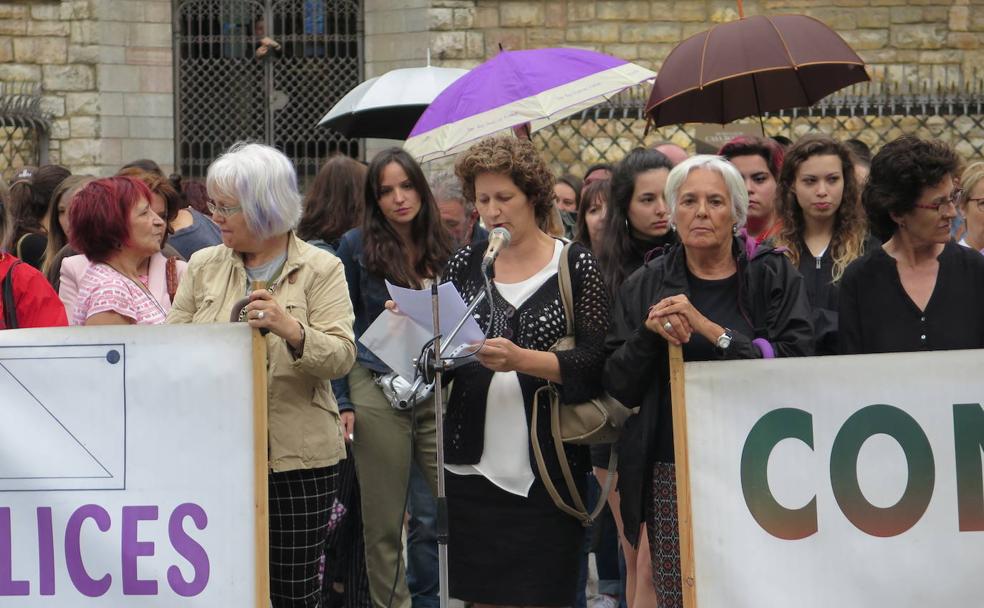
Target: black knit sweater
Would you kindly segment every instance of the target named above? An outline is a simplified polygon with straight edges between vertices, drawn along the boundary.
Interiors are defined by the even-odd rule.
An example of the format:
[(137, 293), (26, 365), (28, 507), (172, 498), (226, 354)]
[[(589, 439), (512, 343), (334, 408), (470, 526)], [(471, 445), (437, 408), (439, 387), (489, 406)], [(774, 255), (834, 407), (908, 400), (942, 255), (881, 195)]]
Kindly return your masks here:
[[(588, 248), (575, 243), (568, 251), (574, 302), (574, 321), (576, 348), (557, 353), (562, 381), (560, 387), (561, 403), (579, 403), (602, 393), (601, 378), (605, 360), (604, 341), (609, 325), (610, 299), (596, 260)], [(482, 457), (487, 395), (493, 372), (477, 363), (471, 363), (456, 369), (445, 421), (446, 461), (450, 464), (477, 464)], [(492, 293), (495, 311), (489, 337), (503, 337), (526, 349), (546, 351), (566, 333), (566, 318), (559, 291), (558, 279), (554, 274), (516, 310), (492, 286)], [(470, 245), (458, 251), (448, 264), (445, 278), (453, 283), (467, 303), (485, 290), (480, 265), (486, 246), (484, 242)], [(528, 423), (531, 418), (533, 395), (547, 381), (518, 372)], [(549, 410), (542, 403), (537, 431), (545, 455), (555, 454), (549, 429)], [(567, 456), (573, 467), (586, 471), (588, 466), (586, 450), (567, 446)], [(475, 310), (475, 317), (481, 327), (486, 328), (491, 308), (484, 302)], [(548, 457), (548, 467), (552, 477), (560, 478), (558, 470)]]

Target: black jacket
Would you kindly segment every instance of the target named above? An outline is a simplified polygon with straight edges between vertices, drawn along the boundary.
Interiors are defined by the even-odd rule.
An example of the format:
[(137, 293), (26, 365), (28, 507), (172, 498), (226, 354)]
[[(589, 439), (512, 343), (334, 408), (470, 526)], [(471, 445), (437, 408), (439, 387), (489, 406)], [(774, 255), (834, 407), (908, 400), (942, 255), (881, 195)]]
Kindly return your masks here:
[[(622, 285), (614, 306), (612, 324), (605, 342), (608, 355), (604, 376), (606, 390), (628, 407), (640, 407), (640, 411), (628, 421), (621, 437), (618, 486), (621, 496), (621, 509), (626, 537), (634, 544), (650, 495), (652, 468), (658, 454), (664, 454), (659, 460), (672, 460), (672, 438), (658, 438), (661, 421), (668, 422), (671, 414), (667, 342), (644, 325), (650, 306), (669, 296), (689, 293), (684, 247), (678, 244), (667, 249), (663, 255), (645, 264)], [(733, 248), (739, 275), (739, 300), (735, 304), (754, 330), (753, 337), (735, 333), (731, 346), (719, 356), (728, 359), (762, 358), (770, 348), (779, 357), (812, 355), (813, 349), (813, 332), (802, 278), (785, 256), (768, 245), (762, 244), (749, 259), (742, 238), (735, 238)]]
[[(817, 355), (832, 355), (839, 353), (838, 336), (838, 321), (840, 282), (833, 283), (833, 272), (834, 262), (829, 246), (822, 256), (816, 257), (811, 255), (805, 243), (800, 243), (801, 254), (798, 270), (803, 277), (807, 297), (812, 309), (811, 320), (813, 324), (815, 336), (815, 351)], [(863, 254), (881, 246), (880, 242), (872, 236), (865, 241)]]

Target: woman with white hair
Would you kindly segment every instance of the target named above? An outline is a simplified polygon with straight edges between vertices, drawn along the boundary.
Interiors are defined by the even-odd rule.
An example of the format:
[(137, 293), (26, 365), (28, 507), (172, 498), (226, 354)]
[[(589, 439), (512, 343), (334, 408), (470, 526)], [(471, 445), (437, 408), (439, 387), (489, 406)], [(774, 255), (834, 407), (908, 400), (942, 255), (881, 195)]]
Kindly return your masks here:
[(210, 323), (226, 321), (235, 303), (248, 296), (249, 300), (239, 317), (266, 335), (267, 348), (269, 431), (268, 464), (271, 600), (273, 608), (320, 606), (319, 566), (334, 490), (335, 465), (346, 456), (338, 409), (328, 380), (346, 375), (355, 360), (352, 308), (341, 262), (334, 256), (297, 238), (292, 231), (301, 216), (301, 200), (292, 163), (281, 153), (267, 145), (237, 144), (211, 164), (206, 178), (211, 209), (224, 243), (200, 250), (193, 255), (168, 317), (168, 323)]
[[(640, 407), (640, 413), (628, 421), (621, 443), (624, 456), (620, 464), (618, 486), (627, 490), (620, 504), (624, 521), (635, 521), (646, 515), (655, 584), (660, 608), (682, 607), (677, 528), (676, 494), (667, 344), (682, 345), (685, 361), (786, 357), (812, 355), (813, 334), (803, 280), (787, 258), (770, 246), (760, 246), (750, 258), (739, 231), (747, 217), (748, 197), (742, 176), (734, 166), (717, 156), (699, 155), (682, 162), (669, 173), (665, 190), (671, 221), (681, 241), (641, 267), (622, 284), (617, 296), (612, 323), (606, 342), (605, 384), (611, 395), (629, 407)], [(640, 494), (631, 488), (644, 487), (640, 500), (628, 500)]]

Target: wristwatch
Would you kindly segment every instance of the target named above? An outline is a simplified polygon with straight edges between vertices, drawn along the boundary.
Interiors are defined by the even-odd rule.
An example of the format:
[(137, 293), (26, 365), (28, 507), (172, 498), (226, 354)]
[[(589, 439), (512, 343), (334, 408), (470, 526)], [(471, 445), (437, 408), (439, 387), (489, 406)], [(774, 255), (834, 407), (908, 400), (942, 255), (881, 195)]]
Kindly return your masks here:
[(717, 348), (723, 350), (721, 351), (727, 350), (731, 343), (733, 338), (733, 335), (730, 329), (725, 328), (721, 336), (718, 337), (715, 344)]

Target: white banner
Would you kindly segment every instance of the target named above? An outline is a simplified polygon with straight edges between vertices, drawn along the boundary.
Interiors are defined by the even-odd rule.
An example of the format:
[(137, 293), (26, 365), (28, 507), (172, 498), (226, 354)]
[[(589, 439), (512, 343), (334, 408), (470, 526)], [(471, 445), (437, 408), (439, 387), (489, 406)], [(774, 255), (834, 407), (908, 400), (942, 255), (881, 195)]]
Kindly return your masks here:
[(978, 608), (984, 604), (984, 498), (981, 457), (984, 437), (984, 350), (686, 364), (686, 399), (697, 605), (701, 608), (780, 607), (917, 607)]
[(252, 339), (245, 324), (212, 326), (102, 327), (0, 331), (0, 604), (6, 608), (42, 606), (74, 607), (255, 606)]

